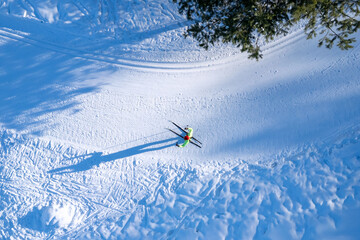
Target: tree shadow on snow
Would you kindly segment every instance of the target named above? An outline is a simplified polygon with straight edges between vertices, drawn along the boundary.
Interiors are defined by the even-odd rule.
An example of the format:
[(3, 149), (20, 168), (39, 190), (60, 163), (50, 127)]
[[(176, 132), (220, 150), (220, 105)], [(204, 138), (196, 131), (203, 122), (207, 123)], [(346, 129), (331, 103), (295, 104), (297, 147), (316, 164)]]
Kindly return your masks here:
[(84, 159), (80, 162), (76, 164), (70, 166), (58, 168), (48, 171), (48, 173), (53, 174), (61, 174), (79, 172), (89, 170), (96, 166), (98, 166), (102, 163), (104, 163), (119, 159), (121, 159), (148, 152), (161, 150), (167, 148), (174, 146), (174, 141), (178, 140), (178, 138), (169, 138), (171, 139), (162, 140), (154, 142), (141, 145), (117, 152), (111, 154), (105, 155), (101, 152), (96, 152), (90, 155), (90, 157)]
[(75, 113), (80, 110), (75, 108), (79, 103), (74, 99), (78, 96), (99, 90), (99, 85), (94, 84), (85, 86), (79, 86), (79, 83), (87, 80), (91, 74), (101, 71), (106, 71), (110, 70), (100, 69), (91, 61), (51, 50), (42, 47), (41, 42), (36, 45), (27, 44), (26, 40), (22, 41), (14, 41), (0, 36), (0, 124), (7, 128), (19, 130), (26, 130), (30, 133), (40, 135), (47, 128), (51, 128), (44, 115), (55, 117), (57, 113), (69, 110), (69, 114)]
[[(233, 116), (237, 116), (236, 122), (228, 122), (227, 126), (238, 126), (238, 130), (231, 134), (233, 138), (222, 145), (222, 151), (246, 151), (259, 153), (260, 149), (275, 152), (281, 151), (289, 147), (295, 147), (318, 140), (322, 141), (339, 129), (351, 127), (358, 123), (360, 118), (360, 107), (359, 75), (360, 71), (356, 64), (350, 61), (334, 65), (325, 70), (313, 72), (307, 77), (306, 69), (278, 81), (285, 81), (281, 84), (275, 84), (268, 86), (258, 87), (251, 92), (241, 95), (232, 102), (230, 116), (223, 116), (224, 119), (229, 119)], [(288, 65), (283, 64), (286, 70)], [(221, 102), (221, 106), (225, 105)]]

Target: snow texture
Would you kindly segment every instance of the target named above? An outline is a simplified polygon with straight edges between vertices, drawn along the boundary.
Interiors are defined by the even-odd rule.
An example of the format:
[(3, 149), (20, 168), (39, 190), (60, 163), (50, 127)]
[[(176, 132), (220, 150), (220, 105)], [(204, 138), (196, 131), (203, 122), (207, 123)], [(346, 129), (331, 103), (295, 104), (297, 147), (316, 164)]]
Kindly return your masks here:
[[(290, 34), (263, 45), (264, 57), (260, 62), (249, 60), (233, 46), (216, 45), (208, 51), (201, 50), (191, 38), (183, 39), (182, 32), (189, 24), (171, 1), (163, 0), (90, 0), (0, 0), (0, 239), (358, 239), (360, 232), (360, 58), (359, 42), (349, 51), (318, 49), (316, 40), (307, 40), (301, 29), (302, 25), (295, 26)], [(190, 125), (194, 130), (194, 136), (204, 143), (201, 149), (191, 144), (181, 150), (174, 145), (183, 140), (165, 128), (177, 130), (168, 120), (174, 121), (183, 126)]]

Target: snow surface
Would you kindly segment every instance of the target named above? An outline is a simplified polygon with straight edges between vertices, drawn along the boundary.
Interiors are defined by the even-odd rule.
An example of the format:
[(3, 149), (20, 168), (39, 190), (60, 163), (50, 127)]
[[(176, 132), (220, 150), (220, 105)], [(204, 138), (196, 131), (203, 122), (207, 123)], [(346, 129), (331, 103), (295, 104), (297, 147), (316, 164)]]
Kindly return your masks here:
[[(288, 35), (263, 46), (265, 58), (258, 62), (250, 60), (236, 48), (218, 45), (208, 51), (201, 50), (192, 39), (182, 39), (182, 32), (189, 23), (178, 13), (175, 5), (166, 0), (107, 0), (11, 0), (0, 0), (0, 239), (357, 239), (360, 234), (360, 76), (360, 46), (358, 41), (350, 51), (330, 50), (316, 47), (316, 40), (306, 40), (300, 25)], [(193, 127), (195, 136), (204, 143), (202, 150), (190, 144), (184, 149), (175, 148), (175, 143), (182, 140), (165, 128), (177, 130), (168, 120)]]

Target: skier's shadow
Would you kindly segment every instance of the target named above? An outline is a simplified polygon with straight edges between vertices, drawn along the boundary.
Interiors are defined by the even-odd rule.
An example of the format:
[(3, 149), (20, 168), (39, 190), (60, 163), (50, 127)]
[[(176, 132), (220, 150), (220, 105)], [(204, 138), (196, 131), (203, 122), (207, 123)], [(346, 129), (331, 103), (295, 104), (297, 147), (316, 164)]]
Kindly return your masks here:
[[(58, 168), (48, 171), (48, 173), (53, 174), (61, 174), (79, 172), (89, 170), (95, 166), (99, 166), (99, 164), (115, 160), (133, 156), (139, 154), (147, 152), (161, 150), (175, 145), (174, 144), (172, 141), (178, 140), (176, 138), (172, 138), (163, 140), (150, 143), (141, 145), (134, 147), (121, 151), (107, 155), (102, 155), (102, 152), (95, 152), (88, 157), (84, 159), (80, 162), (74, 165)], [(162, 145), (168, 142), (172, 142), (172, 143), (166, 145)]]

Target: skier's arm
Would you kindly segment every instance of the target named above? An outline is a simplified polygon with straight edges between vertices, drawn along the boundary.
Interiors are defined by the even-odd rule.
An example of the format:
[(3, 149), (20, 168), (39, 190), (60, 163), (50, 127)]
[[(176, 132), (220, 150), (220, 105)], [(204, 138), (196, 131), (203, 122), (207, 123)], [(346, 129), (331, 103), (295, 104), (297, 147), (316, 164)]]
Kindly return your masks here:
[(193, 129), (192, 128), (188, 128), (188, 132), (187, 134), (191, 139), (193, 136)]
[(179, 145), (177, 146), (182, 148), (186, 146), (189, 142), (189, 140), (185, 140), (183, 144), (181, 145)]

